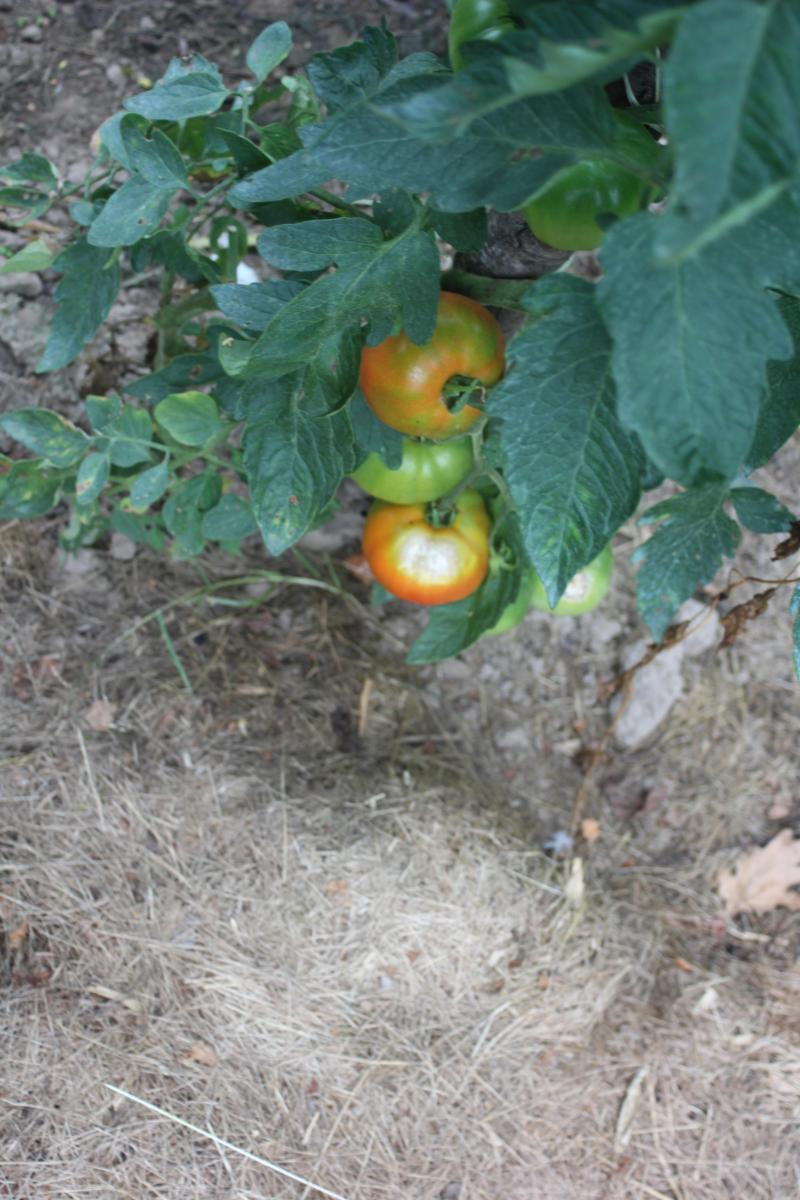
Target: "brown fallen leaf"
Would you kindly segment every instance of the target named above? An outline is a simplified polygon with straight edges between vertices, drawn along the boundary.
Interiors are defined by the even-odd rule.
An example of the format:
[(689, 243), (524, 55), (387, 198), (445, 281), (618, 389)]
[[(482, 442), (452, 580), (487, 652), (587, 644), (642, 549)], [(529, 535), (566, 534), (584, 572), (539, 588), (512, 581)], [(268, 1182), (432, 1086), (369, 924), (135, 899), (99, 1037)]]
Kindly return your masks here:
[(114, 720), (119, 706), (103, 698), (94, 701), (84, 715), (84, 719), (91, 729), (97, 732), (108, 732), (113, 726)]
[(29, 925), (27, 919), (23, 919), (21, 923), (7, 934), (7, 944), (9, 952), (13, 954), (21, 950), (28, 935), (29, 929)]
[(198, 1063), (203, 1066), (212, 1067), (216, 1066), (218, 1061), (218, 1057), (213, 1047), (201, 1041), (198, 1041), (192, 1045), (190, 1049), (181, 1057), (179, 1061), (184, 1064), (191, 1063)]
[(741, 856), (733, 869), (720, 871), (718, 878), (718, 890), (730, 918), (741, 912), (765, 913), (777, 907), (800, 911), (800, 893), (791, 889), (800, 886), (800, 839), (795, 839), (790, 829), (783, 829), (765, 846), (756, 848)]
[(600, 825), (598, 820), (588, 816), (581, 821), (580, 830), (581, 835), (586, 842), (591, 843), (595, 841), (600, 837), (601, 831)]

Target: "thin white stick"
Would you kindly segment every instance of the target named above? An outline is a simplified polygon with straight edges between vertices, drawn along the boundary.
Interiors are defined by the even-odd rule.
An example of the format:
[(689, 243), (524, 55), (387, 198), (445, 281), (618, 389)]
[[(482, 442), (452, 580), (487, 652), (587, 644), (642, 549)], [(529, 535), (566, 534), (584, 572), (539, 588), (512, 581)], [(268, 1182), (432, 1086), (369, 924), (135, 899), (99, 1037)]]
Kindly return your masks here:
[(151, 1103), (113, 1085), (105, 1083), (107, 1089), (197, 1134), (210, 1140), (219, 1146), (225, 1148), (261, 1165), (282, 1176), (313, 1190), (334, 1200), (347, 1200), (343, 1196), (320, 1185), (314, 1183), (292, 1172), (215, 1135), (208, 1131), (166, 1111)]

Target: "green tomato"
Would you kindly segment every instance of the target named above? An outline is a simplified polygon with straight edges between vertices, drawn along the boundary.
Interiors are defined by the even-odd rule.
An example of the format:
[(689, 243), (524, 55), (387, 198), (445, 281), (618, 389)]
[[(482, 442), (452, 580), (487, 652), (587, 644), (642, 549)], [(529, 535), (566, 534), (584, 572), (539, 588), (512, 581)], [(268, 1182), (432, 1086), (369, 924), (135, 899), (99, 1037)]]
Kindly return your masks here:
[(534, 571), (530, 569), (523, 576), (517, 596), (514, 601), (507, 605), (495, 625), (484, 634), (484, 636), (494, 636), (504, 634), (519, 625), (530, 609), (535, 585), (537, 578)]
[(485, 40), (494, 40), (517, 27), (510, 15), (508, 3), (504, 0), (456, 0), (451, 15), (448, 37), (448, 46), (451, 65), (454, 71), (461, 69), (464, 64), (460, 48), (464, 43), (478, 39)]
[(538, 576), (534, 580), (531, 604), (537, 609), (559, 616), (574, 616), (586, 613), (593, 609), (603, 600), (610, 588), (613, 560), (611, 547), (607, 546), (599, 556), (574, 576), (567, 586), (555, 609), (550, 608), (544, 587)]
[[(555, 248), (568, 251), (597, 249), (601, 244), (605, 233), (596, 218), (603, 213), (625, 218), (638, 212), (654, 195), (653, 187), (639, 176), (607, 158), (591, 157), (560, 171), (523, 206), (522, 210), (533, 233), (541, 241)], [(623, 111), (613, 110), (617, 128), (612, 145), (622, 155), (649, 171), (658, 161), (662, 149), (634, 118)]]
[(351, 476), (368, 493), (380, 499), (397, 504), (412, 504), (425, 503), (441, 498), (462, 482), (471, 472), (474, 460), (471, 436), (441, 442), (423, 441), (406, 438), (403, 443), (401, 465), (396, 469), (390, 469), (376, 453), (371, 454)]

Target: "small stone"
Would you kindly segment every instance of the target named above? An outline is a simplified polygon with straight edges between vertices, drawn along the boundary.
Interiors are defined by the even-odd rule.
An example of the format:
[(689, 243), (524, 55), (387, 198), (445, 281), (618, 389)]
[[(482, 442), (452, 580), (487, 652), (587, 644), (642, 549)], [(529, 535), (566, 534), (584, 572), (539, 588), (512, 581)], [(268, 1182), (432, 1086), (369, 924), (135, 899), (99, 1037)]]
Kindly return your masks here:
[(21, 272), (16, 274), (0, 275), (0, 292), (11, 293), (27, 299), (34, 299), (40, 295), (43, 289), (42, 281), (37, 274), (26, 272)]
[(532, 749), (532, 741), (531, 736), (526, 730), (519, 726), (499, 731), (495, 736), (495, 743), (498, 749), (503, 750), (528, 750)]
[(120, 561), (130, 561), (136, 555), (137, 549), (136, 543), (125, 535), (115, 531), (112, 534), (110, 548), (111, 557)]
[(675, 619), (679, 622), (690, 620), (694, 622), (693, 628), (679, 645), (687, 656), (695, 657), (718, 644), (722, 635), (720, 621), (717, 611), (691, 598), (683, 604)]
[[(646, 666), (638, 670), (633, 677), (629, 701), (616, 726), (615, 737), (619, 744), (630, 749), (640, 746), (658, 729), (683, 691), (683, 680), (681, 666), (682, 655), (677, 647), (661, 653)], [(627, 668), (640, 659), (649, 644), (643, 638), (625, 654), (624, 664)]]
[(117, 63), (112, 63), (106, 68), (105, 75), (111, 85), (119, 90), (123, 89), (127, 83), (126, 75), (121, 65)]
[(152, 32), (156, 30), (157, 26), (155, 21), (149, 15), (144, 15), (139, 22), (139, 30), (142, 32)]
[(31, 24), (23, 28), (20, 32), (20, 38), (24, 41), (32, 43), (41, 42), (43, 35), (42, 30), (38, 25)]

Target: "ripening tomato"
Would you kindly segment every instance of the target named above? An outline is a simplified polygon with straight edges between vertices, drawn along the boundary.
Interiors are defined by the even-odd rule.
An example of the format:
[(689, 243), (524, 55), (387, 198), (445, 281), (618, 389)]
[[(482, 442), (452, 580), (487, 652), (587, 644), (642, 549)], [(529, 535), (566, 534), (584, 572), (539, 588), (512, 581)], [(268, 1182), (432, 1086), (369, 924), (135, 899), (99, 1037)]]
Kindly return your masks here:
[(454, 520), (448, 525), (436, 528), (429, 521), (424, 504), (396, 505), (376, 500), (364, 525), (362, 549), (377, 581), (396, 597), (426, 606), (447, 604), (468, 597), (482, 584), (488, 570), (491, 521), (480, 494), (467, 488), (456, 500)]
[[(597, 249), (603, 241), (604, 232), (596, 219), (602, 213), (624, 218), (638, 212), (654, 195), (654, 189), (645, 179), (608, 158), (590, 156), (578, 163), (560, 171), (526, 202), (522, 210), (532, 231), (539, 240), (555, 248), (568, 251)], [(612, 145), (626, 158), (648, 170), (656, 164), (663, 150), (636, 120), (624, 111), (613, 110), (617, 128)]]
[(544, 587), (537, 575), (534, 579), (531, 603), (533, 607), (552, 614), (572, 616), (584, 614), (595, 608), (609, 592), (613, 563), (612, 547), (608, 546), (597, 557), (571, 579), (554, 610), (550, 608)]
[(461, 483), (469, 475), (474, 461), (472, 440), (469, 436), (442, 442), (425, 442), (409, 439), (403, 441), (401, 464), (396, 469), (389, 468), (377, 454), (373, 453), (353, 473), (352, 478), (368, 493), (380, 499), (399, 504), (423, 503), (439, 499)]
[(419, 347), (403, 333), (390, 337), (375, 347), (365, 347), (362, 352), (359, 383), (367, 403), (385, 424), (408, 435), (438, 440), (464, 433), (479, 417), (480, 409), (466, 404), (454, 412), (448, 405), (446, 392), (451, 388), (463, 390), (471, 379), (489, 387), (501, 379), (504, 368), (504, 338), (497, 321), (487, 309), (472, 299), (455, 293), (441, 292), (436, 324), (431, 340)]

